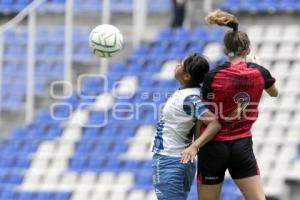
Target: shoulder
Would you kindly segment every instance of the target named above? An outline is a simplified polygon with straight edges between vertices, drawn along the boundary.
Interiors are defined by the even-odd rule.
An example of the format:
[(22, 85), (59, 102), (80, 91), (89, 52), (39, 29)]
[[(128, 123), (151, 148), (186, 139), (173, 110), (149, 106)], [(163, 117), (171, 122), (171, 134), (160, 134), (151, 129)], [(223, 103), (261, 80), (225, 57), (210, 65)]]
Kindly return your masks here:
[(200, 88), (187, 88), (189, 89), (185, 89), (184, 94), (185, 95), (182, 95), (183, 100), (183, 104), (193, 104), (193, 105), (197, 104), (201, 102), (201, 96), (200, 98), (201, 92)]
[(205, 104), (204, 105), (199, 95), (190, 95), (186, 97), (183, 104), (183, 109), (186, 114), (195, 117), (196, 119), (200, 119), (202, 115), (208, 111), (208, 110)]
[(258, 64), (251, 62), (246, 62), (247, 66), (250, 68), (258, 68), (256, 69), (260, 68), (264, 68), (265, 69), (264, 67)]
[(199, 88), (185, 88), (187, 89), (180, 90), (180, 92), (182, 96), (184, 99), (189, 96), (197, 95), (200, 96), (200, 93), (201, 89)]
[(269, 72), (269, 70), (262, 66), (258, 64), (250, 62), (245, 63), (247, 64), (248, 68), (256, 69), (261, 72)]
[(207, 75), (215, 74), (221, 71), (222, 70), (226, 69), (230, 67), (230, 62), (226, 62), (224, 63), (220, 65), (219, 65), (213, 69), (208, 72)]
[(201, 102), (201, 99), (199, 93), (198, 95), (194, 94), (193, 94), (186, 96), (184, 99), (184, 103), (197, 103)]
[(224, 64), (218, 66), (211, 70), (206, 74), (204, 79), (204, 83), (208, 81), (209, 82), (213, 80), (217, 73), (218, 73), (229, 68), (230, 67), (230, 63), (228, 62), (227, 62), (223, 63)]
[(274, 79), (268, 69), (264, 68), (264, 67), (254, 63), (249, 63), (251, 62), (247, 63), (248, 65), (248, 67), (253, 68), (258, 70), (262, 77), (263, 77), (265, 86), (263, 87), (266, 89), (270, 88), (275, 82), (276, 81), (275, 78)]
[(186, 96), (184, 99), (183, 104), (183, 108), (185, 111), (189, 111), (189, 113), (192, 107), (193, 109), (197, 106), (203, 103), (202, 102), (202, 101), (199, 95), (188, 95), (190, 96)]
[(270, 74), (269, 70), (262, 66), (255, 63), (249, 62), (247, 62), (248, 69), (249, 68), (256, 69), (265, 77), (271, 76), (270, 75)]

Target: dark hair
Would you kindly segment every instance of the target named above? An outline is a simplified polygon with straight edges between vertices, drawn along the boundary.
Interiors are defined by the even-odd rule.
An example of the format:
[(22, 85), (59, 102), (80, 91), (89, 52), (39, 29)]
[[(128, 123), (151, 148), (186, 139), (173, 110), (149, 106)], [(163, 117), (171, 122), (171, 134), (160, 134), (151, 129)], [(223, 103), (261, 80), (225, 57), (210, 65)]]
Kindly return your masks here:
[(195, 53), (187, 57), (183, 62), (184, 70), (191, 75), (191, 80), (189, 84), (189, 87), (200, 87), (200, 85), (203, 81), (204, 77), (209, 70), (209, 64), (207, 60), (204, 56)]
[(209, 13), (206, 18), (207, 23), (212, 24), (216, 24), (220, 26), (225, 26), (229, 27), (233, 29), (232, 31), (227, 31), (224, 37), (224, 44), (226, 48), (229, 52), (228, 56), (230, 57), (241, 56), (246, 56), (250, 49), (250, 41), (248, 36), (247, 33), (238, 30), (239, 26), (239, 22), (237, 18), (233, 15), (227, 12), (222, 11), (220, 10), (216, 10), (216, 11)]

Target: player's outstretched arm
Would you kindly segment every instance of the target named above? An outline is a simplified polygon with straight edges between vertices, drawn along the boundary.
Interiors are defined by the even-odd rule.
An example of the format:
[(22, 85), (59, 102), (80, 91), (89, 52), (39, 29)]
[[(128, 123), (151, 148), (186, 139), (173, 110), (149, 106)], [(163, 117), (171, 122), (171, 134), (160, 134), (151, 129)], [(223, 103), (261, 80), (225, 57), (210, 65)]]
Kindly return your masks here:
[(187, 163), (191, 160), (197, 155), (199, 148), (200, 148), (212, 139), (213, 139), (215, 135), (219, 132), (221, 128), (221, 124), (216, 119), (214, 114), (210, 112), (206, 112), (201, 118), (201, 119), (202, 120), (197, 123), (201, 123), (201, 122), (207, 125), (207, 127), (203, 133), (201, 134), (199, 138), (194, 141), (191, 145), (182, 152), (181, 158), (181, 162), (183, 163)]

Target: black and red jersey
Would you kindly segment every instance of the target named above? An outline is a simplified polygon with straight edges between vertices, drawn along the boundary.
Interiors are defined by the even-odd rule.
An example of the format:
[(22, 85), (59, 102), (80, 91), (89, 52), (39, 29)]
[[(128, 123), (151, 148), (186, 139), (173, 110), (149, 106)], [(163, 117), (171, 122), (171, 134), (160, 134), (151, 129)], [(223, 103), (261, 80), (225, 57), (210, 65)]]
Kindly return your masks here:
[(207, 74), (204, 80), (202, 91), (203, 98), (208, 104), (211, 111), (217, 115), (218, 119), (222, 126), (221, 131), (215, 136), (214, 141), (227, 141), (245, 138), (251, 136), (251, 127), (258, 117), (258, 106), (263, 90), (271, 87), (275, 83), (275, 79), (271, 75), (269, 71), (263, 67), (254, 63), (241, 62), (237, 64), (232, 64), (228, 62), (223, 65), (218, 67)]

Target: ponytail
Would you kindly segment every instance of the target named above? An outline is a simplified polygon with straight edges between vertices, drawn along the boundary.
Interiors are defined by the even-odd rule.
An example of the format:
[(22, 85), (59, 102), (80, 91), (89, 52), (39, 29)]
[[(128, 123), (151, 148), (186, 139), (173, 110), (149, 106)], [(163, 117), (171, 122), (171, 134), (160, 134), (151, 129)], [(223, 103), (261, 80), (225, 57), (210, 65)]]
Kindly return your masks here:
[(247, 34), (245, 32), (239, 31), (239, 22), (237, 18), (233, 15), (227, 12), (221, 11), (222, 10), (217, 10), (208, 14), (205, 19), (208, 24), (216, 24), (220, 26), (226, 26), (232, 29), (232, 31), (229, 31), (225, 34), (224, 39), (224, 44), (227, 50), (228, 50), (228, 54), (227, 54), (231, 59), (238, 56), (246, 57), (249, 54), (250, 50), (250, 41)]
[(208, 14), (206, 18), (205, 19), (208, 24), (216, 24), (220, 26), (225, 26), (229, 27), (233, 29), (233, 31), (238, 31), (239, 22), (237, 18), (233, 15), (227, 12), (221, 11), (222, 10), (217, 10)]

